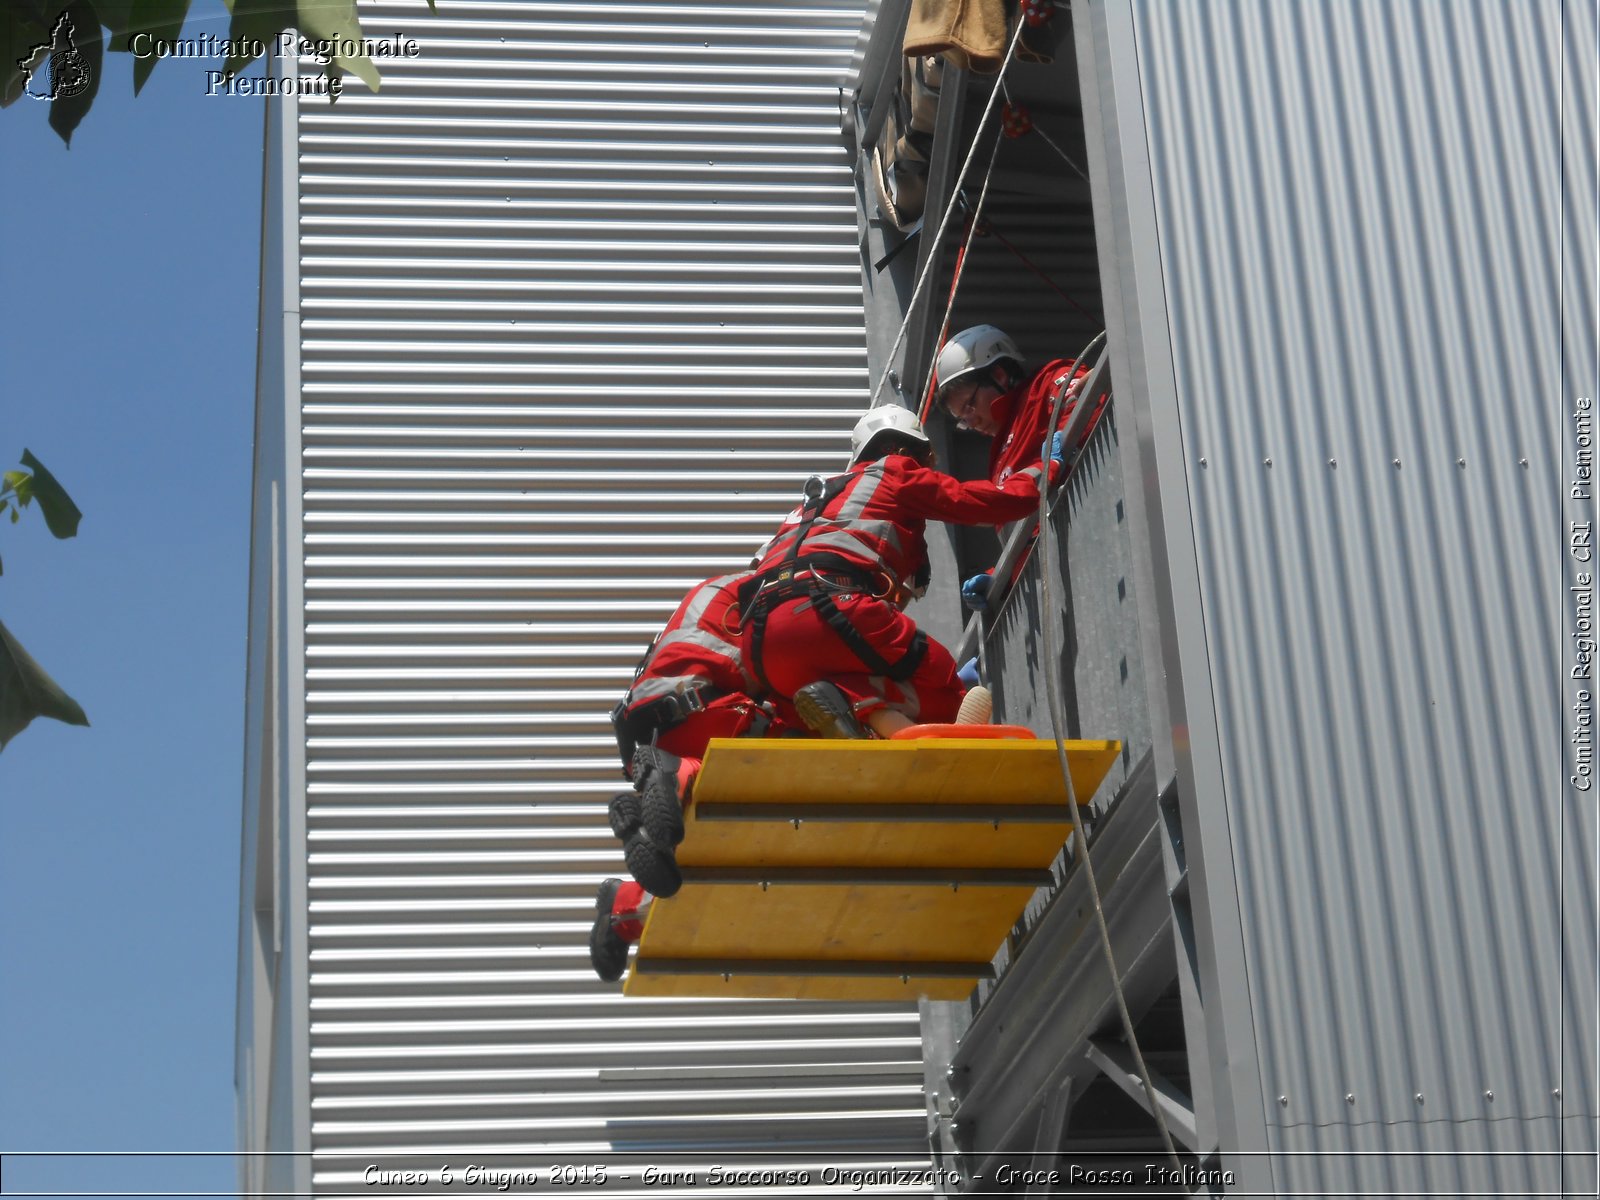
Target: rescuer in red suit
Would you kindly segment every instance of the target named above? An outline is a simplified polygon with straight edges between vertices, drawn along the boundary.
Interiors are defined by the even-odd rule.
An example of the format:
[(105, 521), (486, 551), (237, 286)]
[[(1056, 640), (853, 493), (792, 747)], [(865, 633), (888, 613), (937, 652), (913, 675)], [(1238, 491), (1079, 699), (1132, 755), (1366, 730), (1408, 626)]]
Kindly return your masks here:
[(637, 883), (608, 879), (601, 884), (590, 941), (591, 963), (602, 979), (618, 979), (626, 964), (627, 944), (637, 939), (651, 895), (672, 896), (682, 883), (673, 851), (684, 835), (683, 814), (709, 740), (720, 737), (775, 736), (799, 729), (788, 704), (756, 700), (759, 690), (744, 667), (738, 645), (738, 587), (749, 575), (731, 574), (704, 581), (689, 591), (647, 652), (628, 691), (611, 715), (625, 772), (635, 787), (613, 798), (607, 814), (613, 833), (624, 842), (624, 856)]
[(927, 584), (928, 562), (924, 531), (928, 519), (971, 525), (1002, 522), (1028, 515), (1038, 503), (1039, 465), (1013, 472), (1003, 487), (980, 481), (965, 483), (931, 469), (932, 446), (913, 413), (890, 403), (870, 411), (853, 430), (851, 467), (843, 475), (808, 482), (806, 502), (792, 512), (759, 555), (752, 579), (744, 584), (743, 660), (762, 688), (776, 696), (792, 696), (799, 717), (813, 732), (838, 737), (887, 736), (912, 723), (954, 721), (965, 690), (949, 650), (920, 631), (901, 608)]
[[(1065, 399), (1055, 429), (1062, 430), (1075, 409), (1088, 366), (1057, 358), (1030, 374), (1024, 371), (1020, 350), (1009, 336), (992, 324), (967, 328), (946, 341), (935, 362), (936, 398), (960, 429), (991, 437), (989, 481), (1002, 486), (1015, 472), (1037, 465), (1057, 395), (1065, 387)], [(987, 573), (967, 579), (962, 586), (963, 601), (977, 612), (985, 610), (991, 576)], [(1109, 399), (1107, 392), (1096, 399), (1096, 410), (1084, 433), (1085, 442)], [(1052, 456), (1058, 456), (1059, 439), (1052, 446)]]

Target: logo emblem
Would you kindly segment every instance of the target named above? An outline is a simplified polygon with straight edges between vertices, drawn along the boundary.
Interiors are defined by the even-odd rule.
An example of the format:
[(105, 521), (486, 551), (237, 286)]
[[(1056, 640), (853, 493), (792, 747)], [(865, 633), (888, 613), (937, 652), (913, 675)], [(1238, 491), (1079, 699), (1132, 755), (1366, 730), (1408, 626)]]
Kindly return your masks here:
[[(32, 47), (17, 63), (23, 74), (25, 94), (35, 99), (50, 101), (79, 95), (89, 87), (92, 79), (91, 69), (73, 39), (75, 27), (67, 12), (62, 12), (51, 32), (51, 41)], [(41, 62), (48, 56), (48, 89), (39, 91), (34, 84), (34, 74)]]

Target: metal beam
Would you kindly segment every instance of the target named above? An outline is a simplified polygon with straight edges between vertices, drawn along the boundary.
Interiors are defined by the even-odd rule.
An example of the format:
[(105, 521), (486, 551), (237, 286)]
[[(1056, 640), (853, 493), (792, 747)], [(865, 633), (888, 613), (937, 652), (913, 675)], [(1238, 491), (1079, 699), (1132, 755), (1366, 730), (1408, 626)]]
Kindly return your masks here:
[[(997, 1147), (1013, 1146), (1065, 1064), (1080, 1061), (1089, 1038), (1116, 1022), (1115, 1010), (1083, 872), (1072, 870), (972, 1023), (953, 1059), (952, 1082), (964, 1130), (973, 1130), (970, 1144)], [(1102, 821), (1091, 846), (1125, 998), (1136, 1019), (1170, 984), (1174, 974), (1171, 910), (1165, 890), (1159, 817), (1151, 760), (1145, 756)]]
[[(1147, 1113), (1154, 1115), (1154, 1111), (1139, 1075), (1134, 1057), (1125, 1046), (1097, 1038), (1090, 1041), (1085, 1053), (1086, 1059), (1124, 1092)], [(1193, 1101), (1157, 1071), (1149, 1070), (1151, 1083), (1168, 1129), (1177, 1140), (1204, 1157), (1216, 1148), (1199, 1146)]]
[(872, 32), (859, 73), (853, 83), (854, 104), (859, 122), (858, 146), (868, 149), (876, 141), (898, 94), (901, 72), (903, 37), (909, 14), (911, 0), (882, 0), (874, 21)]

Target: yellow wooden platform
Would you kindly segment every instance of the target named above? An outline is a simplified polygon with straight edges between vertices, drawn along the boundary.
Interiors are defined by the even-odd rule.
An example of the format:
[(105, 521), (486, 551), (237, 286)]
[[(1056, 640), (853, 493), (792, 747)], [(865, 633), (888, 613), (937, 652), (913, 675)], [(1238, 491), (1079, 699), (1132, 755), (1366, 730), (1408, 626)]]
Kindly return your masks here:
[[(686, 883), (676, 897), (655, 901), (624, 989), (627, 995), (765, 997), (862, 1000), (963, 998), (990, 970), (990, 961), (1073, 829), (1054, 741), (948, 738), (899, 741), (718, 739), (710, 744), (677, 856)], [(1115, 741), (1068, 741), (1068, 761), (1078, 802), (1087, 805), (1121, 749)]]

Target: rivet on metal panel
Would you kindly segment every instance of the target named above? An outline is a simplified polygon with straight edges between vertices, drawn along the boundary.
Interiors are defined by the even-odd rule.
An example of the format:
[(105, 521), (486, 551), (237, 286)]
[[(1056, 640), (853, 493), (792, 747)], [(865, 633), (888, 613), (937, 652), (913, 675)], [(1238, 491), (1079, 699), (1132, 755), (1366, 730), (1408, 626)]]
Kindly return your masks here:
[(1208, 466), (1208, 460), (1204, 457), (1199, 458), (1199, 465), (1203, 468)]
[(1458, 458), (1457, 463), (1458, 467), (1465, 468), (1466, 464), (1464, 458)]
[(1349, 1105), (1354, 1105), (1355, 1101), (1355, 1097), (1353, 1093), (1346, 1093), (1344, 1098), (1346, 1103)]
[(1337, 460), (1331, 457), (1328, 461), (1328, 467), (1336, 469), (1337, 465)]
[(1494, 1098), (1494, 1094), (1493, 1090), (1486, 1090), (1484, 1094), (1485, 1099), (1490, 1102), (1493, 1102)]
[(1559, 1087), (1552, 1090), (1552, 1096), (1559, 1101), (1561, 1098), (1561, 1090)]
[(1278, 1100), (1280, 1106), (1287, 1107), (1288, 1103), (1288, 1097), (1285, 1095), (1279, 1095)]
[(1519, 460), (1520, 465), (1525, 468), (1529, 466), (1529, 460), (1524, 457)]
[(1269, 457), (1263, 459), (1263, 466), (1270, 468), (1272, 465), (1272, 459)]
[(1424, 1094), (1419, 1092), (1415, 1094), (1415, 1101), (1420, 1104), (1424, 1103)]
[(1398, 457), (1393, 460), (1393, 466), (1397, 469), (1401, 467), (1401, 461)]

